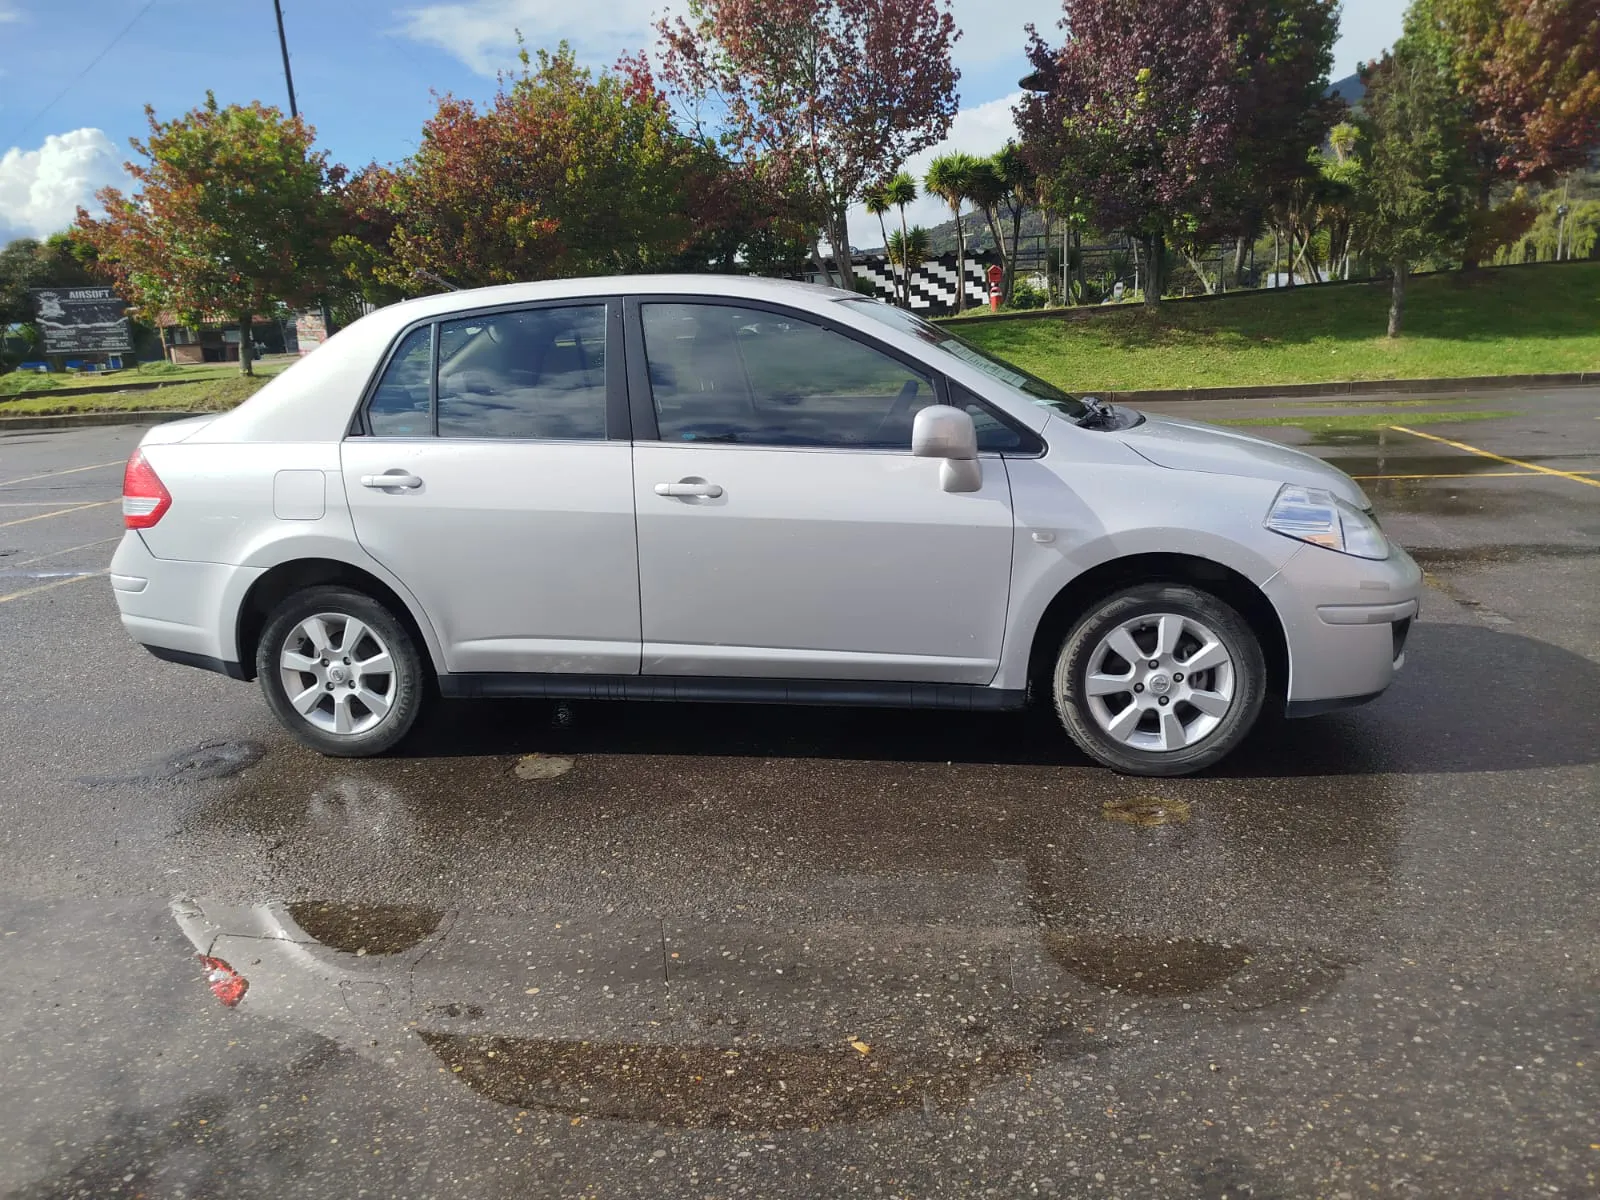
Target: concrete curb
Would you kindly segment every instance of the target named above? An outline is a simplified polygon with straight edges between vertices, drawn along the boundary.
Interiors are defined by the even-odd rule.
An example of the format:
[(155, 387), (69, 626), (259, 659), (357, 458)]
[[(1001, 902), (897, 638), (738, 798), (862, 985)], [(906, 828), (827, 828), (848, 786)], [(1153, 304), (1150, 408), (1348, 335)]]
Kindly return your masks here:
[(0, 416), (0, 433), (7, 431), (39, 430), (135, 424), (157, 424), (203, 415), (219, 415), (176, 411), (138, 411), (130, 410), (125, 412), (40, 414), (23, 416)]
[(1127, 404), (1188, 401), (1312, 397), (1400, 393), (1409, 394), (1464, 390), (1506, 390), (1550, 387), (1600, 386), (1600, 371), (1563, 373), (1360, 381), (1181, 389), (1084, 392), (1108, 401)]

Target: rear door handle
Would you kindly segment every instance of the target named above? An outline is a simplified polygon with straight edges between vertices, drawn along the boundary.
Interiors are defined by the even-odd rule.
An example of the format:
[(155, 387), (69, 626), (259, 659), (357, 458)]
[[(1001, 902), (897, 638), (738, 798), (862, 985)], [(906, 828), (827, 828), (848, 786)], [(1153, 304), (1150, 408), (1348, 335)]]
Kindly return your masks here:
[(664, 497), (695, 497), (720, 498), (725, 492), (720, 485), (703, 482), (685, 482), (672, 483), (657, 483), (654, 488), (655, 494)]
[(402, 470), (395, 469), (378, 475), (365, 475), (360, 478), (361, 485), (367, 488), (386, 490), (401, 488), (416, 489), (423, 487), (423, 479)]

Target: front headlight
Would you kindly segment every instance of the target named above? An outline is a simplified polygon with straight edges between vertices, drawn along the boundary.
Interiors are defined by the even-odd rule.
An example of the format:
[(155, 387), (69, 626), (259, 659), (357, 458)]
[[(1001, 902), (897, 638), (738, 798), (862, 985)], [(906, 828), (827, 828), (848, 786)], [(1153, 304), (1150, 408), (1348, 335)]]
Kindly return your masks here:
[(1286, 484), (1280, 490), (1265, 521), (1267, 528), (1282, 535), (1343, 553), (1369, 559), (1387, 559), (1390, 551), (1389, 544), (1373, 516), (1325, 490)]

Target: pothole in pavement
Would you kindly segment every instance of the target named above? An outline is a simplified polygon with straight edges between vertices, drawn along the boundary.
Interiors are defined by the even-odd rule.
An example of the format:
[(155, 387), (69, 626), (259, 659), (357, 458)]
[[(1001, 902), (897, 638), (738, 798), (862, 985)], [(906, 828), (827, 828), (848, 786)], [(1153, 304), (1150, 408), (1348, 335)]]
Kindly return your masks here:
[(1190, 815), (1190, 806), (1185, 801), (1155, 797), (1136, 797), (1124, 800), (1108, 801), (1102, 806), (1102, 817), (1110, 821), (1146, 827), (1186, 823)]
[(410, 905), (356, 904), (320, 901), (293, 902), (287, 906), (290, 915), (306, 934), (327, 948), (363, 956), (382, 956), (396, 954), (412, 948), (437, 931), (444, 916), (443, 911)]
[(829, 1046), (728, 1048), (713, 1046), (631, 1044), (445, 1034), (417, 1031), (424, 1042), (472, 1091), (506, 1106), (543, 1108), (573, 1116), (651, 1122), (680, 1127), (768, 1130), (871, 1121), (910, 1108), (954, 1111), (987, 1087), (1037, 1061), (1033, 1050), (1017, 1048), (954, 1056), (873, 1050), (865, 1054), (848, 1044)]
[(235, 775), (260, 761), (265, 751), (258, 744), (246, 741), (214, 741), (175, 752), (153, 761), (126, 775), (90, 776), (79, 777), (79, 782), (92, 785), (112, 785), (146, 783), (203, 781)]
[(1150, 996), (1185, 995), (1207, 990), (1239, 972), (1250, 960), (1250, 951), (1244, 947), (1190, 939), (1149, 939), (1127, 936), (1070, 935), (1047, 932), (1044, 942), (1052, 957), (1068, 972), (1108, 990)]
[(513, 769), (516, 778), (532, 781), (540, 781), (553, 779), (563, 775), (572, 769), (574, 759), (567, 757), (534, 753), (520, 756)]

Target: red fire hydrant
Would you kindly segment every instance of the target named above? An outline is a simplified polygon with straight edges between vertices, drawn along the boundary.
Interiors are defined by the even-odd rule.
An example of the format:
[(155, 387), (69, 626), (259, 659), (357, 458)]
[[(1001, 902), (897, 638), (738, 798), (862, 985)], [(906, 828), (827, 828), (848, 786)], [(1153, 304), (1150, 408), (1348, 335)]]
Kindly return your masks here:
[(1002, 300), (1001, 286), (1003, 279), (1003, 268), (998, 265), (991, 265), (987, 271), (989, 286), (989, 296), (991, 311), (998, 312)]

